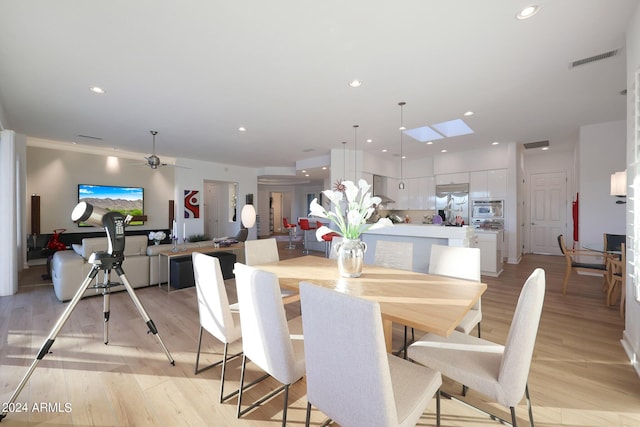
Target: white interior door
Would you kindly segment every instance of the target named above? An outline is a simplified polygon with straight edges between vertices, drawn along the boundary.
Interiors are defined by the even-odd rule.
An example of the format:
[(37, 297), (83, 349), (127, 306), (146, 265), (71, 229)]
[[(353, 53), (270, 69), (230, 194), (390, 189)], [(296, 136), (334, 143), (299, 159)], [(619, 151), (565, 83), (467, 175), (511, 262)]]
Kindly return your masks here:
[[(557, 240), (557, 235), (565, 233), (566, 227), (567, 197), (567, 179), (565, 171), (564, 172), (550, 173), (531, 174), (530, 179), (530, 249), (532, 253), (561, 255)], [(569, 246), (572, 239), (565, 236)]]

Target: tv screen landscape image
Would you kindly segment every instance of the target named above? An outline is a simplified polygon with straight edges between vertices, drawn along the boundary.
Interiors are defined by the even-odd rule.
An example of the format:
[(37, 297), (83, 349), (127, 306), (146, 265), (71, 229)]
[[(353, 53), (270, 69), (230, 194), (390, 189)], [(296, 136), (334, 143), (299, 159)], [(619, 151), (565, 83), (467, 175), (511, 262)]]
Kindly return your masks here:
[[(144, 189), (140, 187), (112, 186), (84, 184), (78, 184), (78, 202), (85, 202), (109, 211), (116, 211), (125, 215), (142, 216), (144, 211)], [(128, 225), (142, 225), (144, 221), (133, 221)], [(88, 226), (87, 224), (79, 223), (79, 226)]]

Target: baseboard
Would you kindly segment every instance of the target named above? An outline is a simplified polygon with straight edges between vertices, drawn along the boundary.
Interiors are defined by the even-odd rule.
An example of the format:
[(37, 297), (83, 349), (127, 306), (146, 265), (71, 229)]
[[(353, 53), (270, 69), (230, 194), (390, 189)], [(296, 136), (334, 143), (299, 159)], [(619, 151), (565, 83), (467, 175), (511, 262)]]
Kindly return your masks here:
[(640, 364), (638, 360), (638, 353), (637, 349), (634, 349), (632, 344), (625, 330), (623, 333), (623, 339), (621, 339), (621, 343), (626, 354), (629, 359), (632, 366), (636, 372), (636, 373), (640, 378)]

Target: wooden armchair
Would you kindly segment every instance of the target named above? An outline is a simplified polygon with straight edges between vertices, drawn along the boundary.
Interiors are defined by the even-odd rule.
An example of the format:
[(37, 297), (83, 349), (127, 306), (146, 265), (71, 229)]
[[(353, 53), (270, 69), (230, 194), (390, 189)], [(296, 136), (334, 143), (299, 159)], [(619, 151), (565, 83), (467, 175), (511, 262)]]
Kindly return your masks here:
[(620, 251), (621, 249), (621, 254), (619, 258), (611, 258), (608, 260), (607, 279), (608, 284), (607, 295), (607, 305), (612, 305), (617, 299), (617, 293), (620, 292), (620, 311), (622, 316), (624, 316), (625, 290), (626, 263), (625, 244), (621, 242)]
[(581, 271), (595, 273), (602, 275), (604, 280), (604, 284), (606, 287), (606, 265), (604, 263), (590, 263), (578, 262), (573, 258), (578, 256), (582, 257), (585, 256), (590, 257), (603, 258), (603, 254), (594, 251), (569, 249), (566, 247), (563, 235), (561, 234), (557, 237), (560, 249), (566, 260), (566, 271), (563, 283), (563, 295), (566, 295), (566, 290), (567, 284), (571, 275), (572, 271)]

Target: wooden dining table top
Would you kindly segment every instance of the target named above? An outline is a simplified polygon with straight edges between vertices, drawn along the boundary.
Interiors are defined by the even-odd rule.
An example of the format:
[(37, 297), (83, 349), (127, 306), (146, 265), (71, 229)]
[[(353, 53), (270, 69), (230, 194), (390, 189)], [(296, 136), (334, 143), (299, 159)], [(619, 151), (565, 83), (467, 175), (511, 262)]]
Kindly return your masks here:
[[(484, 283), (371, 265), (365, 265), (360, 278), (340, 278), (336, 260), (309, 255), (268, 264), (255, 265), (259, 269), (275, 273), (278, 277), (280, 286), (285, 289), (298, 290), (300, 281), (307, 281), (324, 287), (355, 296), (377, 301), (380, 305), (389, 348), (392, 322), (448, 337), (470, 309), (479, 299), (487, 287)], [(331, 309), (327, 306), (327, 316), (331, 315)]]

